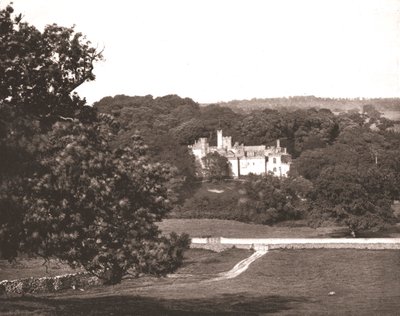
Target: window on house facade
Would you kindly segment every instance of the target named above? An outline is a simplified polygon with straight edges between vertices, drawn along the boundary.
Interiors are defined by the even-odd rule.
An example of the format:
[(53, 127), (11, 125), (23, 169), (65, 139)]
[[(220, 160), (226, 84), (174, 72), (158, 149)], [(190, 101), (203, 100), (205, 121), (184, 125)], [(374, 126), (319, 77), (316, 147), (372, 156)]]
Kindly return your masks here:
[(276, 158), (273, 158), (273, 163), (276, 164)]
[(277, 170), (276, 167), (274, 167), (273, 170), (274, 174)]

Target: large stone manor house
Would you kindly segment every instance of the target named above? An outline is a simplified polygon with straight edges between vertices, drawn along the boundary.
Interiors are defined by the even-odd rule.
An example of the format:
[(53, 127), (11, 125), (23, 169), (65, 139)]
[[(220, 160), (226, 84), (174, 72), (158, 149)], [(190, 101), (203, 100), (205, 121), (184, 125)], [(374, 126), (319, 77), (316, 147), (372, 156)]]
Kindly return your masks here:
[(265, 145), (255, 146), (246, 146), (237, 142), (232, 146), (232, 136), (223, 136), (222, 130), (217, 130), (217, 146), (210, 146), (207, 138), (201, 138), (192, 145), (189, 146), (200, 165), (204, 168), (204, 164), (202, 160), (208, 153), (216, 152), (227, 158), (230, 165), (230, 175), (236, 178), (246, 175), (253, 174), (260, 175), (268, 173), (278, 177), (286, 177), (290, 169), (291, 157), (287, 152), (286, 148), (280, 147), (280, 141), (277, 140), (276, 146), (265, 147)]

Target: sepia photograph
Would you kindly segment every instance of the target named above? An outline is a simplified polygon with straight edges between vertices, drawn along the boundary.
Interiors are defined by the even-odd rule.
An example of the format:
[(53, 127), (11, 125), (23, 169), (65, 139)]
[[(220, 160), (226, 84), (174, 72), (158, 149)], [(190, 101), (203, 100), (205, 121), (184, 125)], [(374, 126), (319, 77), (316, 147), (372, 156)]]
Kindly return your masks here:
[(0, 0), (0, 315), (138, 315), (142, 316), (225, 315), (249, 316), (266, 315), (400, 315), (400, 0)]

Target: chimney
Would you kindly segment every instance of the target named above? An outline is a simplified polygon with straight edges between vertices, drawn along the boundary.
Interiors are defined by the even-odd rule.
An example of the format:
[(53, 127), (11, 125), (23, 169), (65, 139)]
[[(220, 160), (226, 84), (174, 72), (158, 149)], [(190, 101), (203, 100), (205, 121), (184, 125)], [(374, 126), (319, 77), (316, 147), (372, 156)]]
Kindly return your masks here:
[(281, 140), (277, 139), (277, 146), (276, 146), (279, 150), (280, 146), (280, 141)]

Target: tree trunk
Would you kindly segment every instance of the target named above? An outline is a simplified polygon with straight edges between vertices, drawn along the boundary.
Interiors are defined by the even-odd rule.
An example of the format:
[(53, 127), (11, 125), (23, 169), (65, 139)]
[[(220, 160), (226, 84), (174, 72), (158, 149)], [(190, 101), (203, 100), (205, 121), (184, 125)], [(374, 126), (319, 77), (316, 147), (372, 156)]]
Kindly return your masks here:
[(110, 268), (103, 273), (101, 278), (103, 279), (105, 285), (114, 285), (120, 283), (124, 274), (125, 271), (121, 268), (118, 266), (112, 266), (114, 267)]

